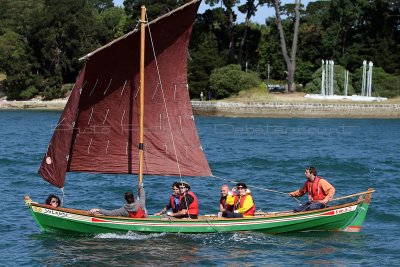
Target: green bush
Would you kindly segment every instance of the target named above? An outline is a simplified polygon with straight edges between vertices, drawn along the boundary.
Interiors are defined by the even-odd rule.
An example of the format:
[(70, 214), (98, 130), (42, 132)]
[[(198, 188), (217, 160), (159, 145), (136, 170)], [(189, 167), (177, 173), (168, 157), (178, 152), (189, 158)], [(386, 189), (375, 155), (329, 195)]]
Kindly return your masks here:
[(27, 89), (26, 89), (21, 92), (19, 96), (20, 96), (20, 98), (25, 100), (33, 98), (38, 92), (38, 91), (34, 85), (29, 86)]
[[(372, 96), (381, 97), (389, 97), (387, 98), (393, 97), (400, 96), (400, 76), (393, 75), (385, 72), (383, 68), (378, 67), (374, 67), (372, 75)], [(362, 67), (355, 71), (353, 83), (354, 88), (356, 88), (356, 93), (361, 95), (362, 85)]]
[[(339, 95), (344, 95), (344, 86), (345, 76), (344, 72), (345, 70), (342, 66), (338, 65), (334, 65), (334, 79), (333, 84), (334, 90), (334, 94)], [(322, 71), (320, 67), (312, 76), (312, 80), (305, 86), (304, 91), (305, 93), (320, 94), (321, 94)], [(352, 83), (352, 75), (353, 74), (349, 73), (349, 77), (347, 95), (353, 95), (354, 93), (354, 89)]]
[(210, 87), (214, 94), (217, 99), (224, 98), (243, 90), (258, 86), (261, 82), (259, 78), (256, 74), (251, 72), (247, 73), (241, 70), (241, 66), (232, 64), (224, 67), (213, 70), (210, 79)]

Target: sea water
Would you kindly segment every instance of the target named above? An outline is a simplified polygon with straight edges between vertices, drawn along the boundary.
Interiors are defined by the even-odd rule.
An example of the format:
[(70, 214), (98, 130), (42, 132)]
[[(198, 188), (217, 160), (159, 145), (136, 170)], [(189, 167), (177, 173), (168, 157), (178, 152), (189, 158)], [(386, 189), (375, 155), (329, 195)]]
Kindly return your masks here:
[[(258, 210), (266, 211), (287, 210), (297, 205), (296, 201), (285, 194), (302, 186), (305, 181), (304, 170), (307, 165), (315, 166), (319, 174), (335, 186), (337, 197), (364, 191), (371, 187), (376, 189), (361, 233), (327, 232), (306, 232), (274, 235), (248, 232), (204, 234), (143, 234), (137, 233), (119, 234), (105, 234), (94, 236), (68, 236), (41, 232), (24, 204), (23, 197), (28, 193), (34, 201), (43, 202), (48, 194), (53, 193), (60, 195), (59, 189), (49, 185), (37, 175), (37, 171), (61, 112), (43, 111), (0, 111), (0, 216), (0, 266), (110, 266), (132, 265), (187, 266), (191, 265), (264, 266), (312, 265), (319, 266), (394, 266), (400, 264), (400, 214), (399, 202), (400, 182), (400, 119), (284, 119), (195, 117), (202, 145), (215, 177), (183, 178), (189, 183), (199, 199), (201, 214), (217, 213), (220, 186), (225, 183), (234, 186), (229, 180), (245, 182), (251, 190)], [(65, 206), (84, 209), (99, 207), (112, 209), (123, 205), (123, 192), (136, 189), (137, 177), (121, 175), (83, 174), (68, 174), (65, 187)], [(151, 214), (161, 210), (168, 200), (172, 182), (180, 178), (145, 176), (144, 183), (147, 195), (147, 208)]]

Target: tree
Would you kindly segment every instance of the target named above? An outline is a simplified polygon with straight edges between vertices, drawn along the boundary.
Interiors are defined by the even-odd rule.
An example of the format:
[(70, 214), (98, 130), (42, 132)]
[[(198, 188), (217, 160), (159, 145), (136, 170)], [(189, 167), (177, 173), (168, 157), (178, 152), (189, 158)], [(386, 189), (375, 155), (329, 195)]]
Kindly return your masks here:
[(298, 33), (300, 22), (300, 0), (295, 0), (295, 9), (294, 7), (295, 15), (294, 30), (292, 44), (291, 52), (291, 56), (289, 59), (286, 43), (285, 33), (284, 32), (280, 15), (280, 0), (274, 0), (274, 4), (276, 21), (279, 32), (281, 48), (284, 59), (286, 63), (287, 71), (287, 91), (291, 91), (295, 89), (292, 87), (294, 80), (294, 75), (296, 64), (296, 57), (298, 37)]
[[(222, 67), (226, 64), (226, 55), (218, 51), (218, 46), (215, 35), (211, 32), (202, 34), (198, 44), (195, 49), (190, 50), (191, 59), (189, 62), (188, 75), (189, 81), (190, 95), (193, 97), (198, 97), (201, 91), (209, 91), (209, 79), (211, 74), (214, 69)], [(211, 90), (212, 96), (216, 95), (216, 92)]]
[(143, 5), (145, 5), (148, 18), (149, 21), (153, 20), (160, 16), (165, 14), (184, 4), (187, 1), (181, 0), (165, 0), (161, 1), (157, 0), (124, 0), (123, 4), (125, 12), (128, 18), (128, 21), (125, 28), (125, 32), (128, 32), (134, 29), (138, 24), (139, 19), (140, 21), (141, 7)]
[(29, 35), (28, 41), (34, 53), (34, 57), (38, 59), (39, 66), (36, 72), (41, 76), (43, 80), (40, 91), (44, 91), (50, 97), (61, 97), (63, 93), (60, 86), (64, 83), (74, 83), (76, 75), (83, 63), (77, 60), (82, 56), (110, 40), (104, 34), (104, 29), (100, 24), (101, 20), (96, 17), (96, 12), (93, 7), (87, 4), (85, 0), (66, 0), (62, 1), (54, 0), (47, 0), (45, 6), (31, 20), (32, 30)]
[(4, 34), (0, 36), (0, 69), (6, 69), (7, 78), (5, 81), (5, 91), (8, 99), (28, 99), (37, 94), (38, 76), (33, 73), (33, 69), (37, 67), (35, 59), (31, 57), (31, 52), (24, 40), (23, 36), (11, 30), (6, 30)]
[(243, 49), (247, 36), (248, 31), (250, 27), (250, 20), (252, 16), (254, 16), (257, 11), (258, 7), (264, 5), (268, 1), (264, 0), (257, 1), (257, 5), (255, 0), (247, 0), (246, 3), (238, 7), (238, 10), (242, 13), (246, 14), (245, 21), (245, 29), (244, 29), (242, 38), (240, 44), (238, 59), (238, 63), (239, 65), (242, 63)]
[(237, 17), (233, 9), (240, 1), (238, 0), (206, 0), (206, 3), (211, 5), (212, 6), (218, 3), (223, 3), (226, 9), (225, 13), (228, 19), (227, 22), (227, 28), (229, 39), (229, 45), (228, 52), (229, 50), (228, 61), (230, 63), (235, 63), (237, 62), (235, 54), (235, 24)]

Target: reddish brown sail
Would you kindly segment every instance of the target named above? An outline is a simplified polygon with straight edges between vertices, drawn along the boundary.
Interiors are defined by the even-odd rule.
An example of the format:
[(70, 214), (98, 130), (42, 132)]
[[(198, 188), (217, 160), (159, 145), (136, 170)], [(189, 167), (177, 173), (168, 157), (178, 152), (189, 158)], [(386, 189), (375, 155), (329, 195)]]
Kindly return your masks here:
[[(138, 173), (139, 113), (139, 58), (140, 32), (135, 31), (88, 55), (86, 63), (79, 75), (71, 96), (61, 116), (39, 170), (39, 174), (47, 181), (59, 187), (64, 187), (65, 172), (82, 172), (132, 174)], [(189, 96), (187, 82), (187, 68), (188, 44), (194, 19), (199, 5), (199, 1), (192, 1), (184, 6), (150, 23), (151, 37), (146, 29), (145, 67), (144, 158), (144, 174), (196, 176), (210, 176), (211, 172), (200, 143), (194, 121)], [(154, 42), (155, 58), (150, 40)]]

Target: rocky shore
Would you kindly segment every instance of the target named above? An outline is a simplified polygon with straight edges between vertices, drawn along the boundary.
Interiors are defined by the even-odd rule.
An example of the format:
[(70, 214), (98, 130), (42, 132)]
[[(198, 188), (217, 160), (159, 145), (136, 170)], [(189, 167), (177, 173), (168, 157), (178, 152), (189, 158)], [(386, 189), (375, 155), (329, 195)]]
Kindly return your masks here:
[(209, 101), (192, 101), (193, 110), (195, 114), (199, 114), (219, 116), (238, 117), (264, 117), (287, 118), (374, 118), (400, 118), (400, 104), (396, 104), (346, 103), (331, 103), (315, 102), (311, 103), (303, 102), (249, 102), (245, 103), (239, 102)]
[[(389, 104), (383, 103), (348, 103), (310, 102), (280, 102), (268, 101), (246, 102), (222, 101), (192, 101), (192, 105), (194, 114), (201, 115), (223, 116), (232, 117), (259, 117), (298, 118), (400, 118), (400, 104), (394, 103)], [(22, 101), (8, 101), (3, 98), (0, 102), (0, 110), (15, 109), (50, 110), (62, 110), (68, 99), (60, 99), (49, 101), (36, 100)]]

